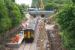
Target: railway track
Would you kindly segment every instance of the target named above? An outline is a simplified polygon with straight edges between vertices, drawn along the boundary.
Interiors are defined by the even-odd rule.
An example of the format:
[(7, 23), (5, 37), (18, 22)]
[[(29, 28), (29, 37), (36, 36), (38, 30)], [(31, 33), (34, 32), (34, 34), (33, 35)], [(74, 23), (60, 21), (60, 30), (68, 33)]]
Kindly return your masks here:
[[(10, 48), (6, 50), (36, 50), (36, 44), (37, 38), (37, 34), (35, 34), (35, 37), (35, 38), (33, 43), (29, 43), (29, 44), (24, 42), (21, 44), (19, 48)], [(34, 28), (35, 32), (36, 33), (38, 29), (37, 26), (38, 28), (38, 24), (39, 18), (34, 18), (36, 19), (32, 20), (32, 23), (30, 20), (31, 24), (31, 28), (35, 27)], [(36, 21), (36, 22), (35, 23), (35, 21)], [(34, 24), (35, 24), (36, 25), (34, 25)]]
[[(61, 46), (61, 42), (60, 37), (56, 30), (57, 29), (51, 30), (45, 30), (45, 25), (44, 20), (38, 19), (37, 20), (37, 21), (36, 25), (38, 25), (34, 27), (36, 27), (35, 30), (36, 35), (35, 33), (35, 39), (33, 43), (32, 44), (28, 44), (22, 43), (20, 48), (11, 49), (14, 50), (62, 50)], [(40, 22), (40, 20), (41, 20), (41, 21)]]
[(60, 35), (58, 33), (56, 29), (55, 31), (55, 27), (53, 30), (47, 30), (47, 34), (49, 42), (50, 48), (50, 50), (62, 50), (61, 43)]
[(20, 46), (19, 48), (11, 48), (8, 50), (36, 50), (35, 43), (27, 43), (23, 42)]

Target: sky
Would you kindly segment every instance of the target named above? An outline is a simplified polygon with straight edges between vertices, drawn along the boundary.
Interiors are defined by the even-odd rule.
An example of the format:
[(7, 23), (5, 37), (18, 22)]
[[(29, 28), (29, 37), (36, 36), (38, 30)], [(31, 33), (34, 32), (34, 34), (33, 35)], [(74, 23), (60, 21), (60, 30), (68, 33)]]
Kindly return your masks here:
[(14, 1), (18, 4), (25, 4), (31, 6), (32, 0), (16, 0)]

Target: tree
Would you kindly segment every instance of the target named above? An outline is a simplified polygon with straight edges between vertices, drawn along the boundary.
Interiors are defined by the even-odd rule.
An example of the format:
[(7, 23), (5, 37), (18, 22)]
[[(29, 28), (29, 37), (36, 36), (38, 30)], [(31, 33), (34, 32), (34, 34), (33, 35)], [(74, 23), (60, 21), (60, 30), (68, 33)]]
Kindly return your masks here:
[(11, 26), (11, 21), (9, 17), (7, 9), (5, 5), (4, 0), (0, 0), (0, 33), (4, 32), (10, 28)]
[(12, 25), (17, 26), (21, 21), (22, 17), (19, 9), (17, 5), (13, 4), (12, 7), (13, 7), (11, 12), (12, 14), (12, 16), (11, 17), (13, 22)]
[(20, 10), (18, 6), (16, 6), (18, 5), (13, 2), (11, 1), (13, 0), (5, 0), (6, 5), (8, 9), (9, 15), (12, 21), (12, 27), (17, 26), (20, 22), (22, 18)]
[[(0, 35), (1, 39), (0, 37), (0, 43), (3, 43), (1, 44), (0, 45), (0, 50), (4, 50), (5, 50), (5, 44), (7, 40), (8, 42), (8, 40), (11, 36), (8, 35), (9, 33), (8, 34), (4, 34), (8, 31), (10, 32), (10, 28), (11, 29), (16, 27), (17, 29), (17, 27), (20, 23), (23, 18), (23, 17), (17, 4), (14, 2), (16, 0), (0, 0)], [(13, 33), (13, 35), (14, 35), (14, 34)], [(4, 48), (4, 49), (3, 49), (3, 48)]]
[(73, 3), (75, 3), (75, 0), (72, 0)]
[(25, 12), (27, 12), (27, 10), (28, 6), (24, 4), (20, 4), (22, 5), (18, 5), (19, 8), (22, 15), (25, 17)]
[(12, 0), (12, 2), (15, 2), (15, 0)]
[(54, 3), (49, 3), (47, 4), (46, 4), (44, 8), (46, 9), (44, 10), (51, 10), (58, 9), (58, 6)]
[(61, 29), (63, 42), (64, 47), (65, 47), (69, 50), (75, 50), (75, 39), (74, 41), (75, 37), (75, 6), (71, 5), (67, 6), (67, 7), (63, 9), (63, 11), (58, 14), (56, 20), (57, 18), (57, 23), (58, 23)]

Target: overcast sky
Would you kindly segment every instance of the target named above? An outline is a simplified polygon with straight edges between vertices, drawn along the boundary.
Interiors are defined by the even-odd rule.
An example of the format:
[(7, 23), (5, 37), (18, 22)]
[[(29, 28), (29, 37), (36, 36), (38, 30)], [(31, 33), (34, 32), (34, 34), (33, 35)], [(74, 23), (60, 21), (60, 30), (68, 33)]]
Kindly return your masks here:
[(14, 1), (18, 4), (25, 4), (31, 6), (32, 0), (16, 0)]

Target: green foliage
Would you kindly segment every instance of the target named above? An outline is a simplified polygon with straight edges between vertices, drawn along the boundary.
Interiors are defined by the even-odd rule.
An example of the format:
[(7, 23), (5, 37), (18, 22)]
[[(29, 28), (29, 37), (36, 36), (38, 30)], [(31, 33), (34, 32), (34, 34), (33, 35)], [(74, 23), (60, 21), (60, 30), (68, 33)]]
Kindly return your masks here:
[(8, 12), (4, 2), (4, 0), (0, 0), (0, 33), (1, 33), (5, 31), (11, 27), (11, 21), (8, 15)]
[[(63, 4), (70, 4), (71, 2), (71, 0), (59, 0), (61, 1), (57, 0), (47, 0), (47, 4), (48, 3), (52, 3)], [(45, 1), (46, 1), (46, 0), (45, 0)]]
[[(13, 28), (14, 27), (15, 27), (20, 24), (20, 23), (23, 18), (24, 17), (22, 13), (24, 12), (21, 12), (21, 10), (19, 6), (14, 2), (16, 0), (0, 0), (0, 34), (3, 33), (4, 33), (8, 30)], [(23, 7), (23, 9), (24, 9), (24, 8)]]
[(27, 10), (28, 6), (24, 4), (20, 5), (18, 5), (19, 8), (22, 15), (25, 16), (25, 12), (27, 12)]
[(46, 4), (44, 8), (46, 9), (44, 10), (51, 10), (58, 9), (57, 5), (54, 3), (49, 3), (47, 4)]
[(54, 5), (50, 3), (51, 4), (47, 4), (45, 7), (45, 10), (53, 10), (54, 9)]
[(12, 2), (15, 2), (15, 0), (12, 0)]
[(75, 3), (75, 0), (72, 0), (73, 3)]
[(12, 17), (11, 15), (12, 23), (12, 25), (15, 26), (17, 26), (20, 22), (22, 18), (19, 8), (18, 9), (17, 5), (13, 4), (12, 7), (11, 13)]
[(56, 9), (57, 11), (61, 9), (61, 8), (65, 8), (63, 7), (69, 4), (72, 4), (72, 0), (59, 0), (61, 1), (57, 0), (44, 0), (45, 9), (47, 10), (52, 9)]
[(13, 2), (11, 1), (13, 0), (5, 0), (6, 5), (8, 9), (9, 15), (12, 21), (12, 27), (13, 27), (19, 24), (22, 18), (19, 7)]
[(56, 18), (58, 23), (60, 26), (63, 33), (62, 37), (63, 39), (63, 43), (64, 47), (65, 47), (69, 50), (74, 50), (75, 48), (75, 39), (74, 41), (75, 37), (75, 6), (70, 5), (66, 7), (66, 9), (65, 7), (63, 11), (58, 14)]

